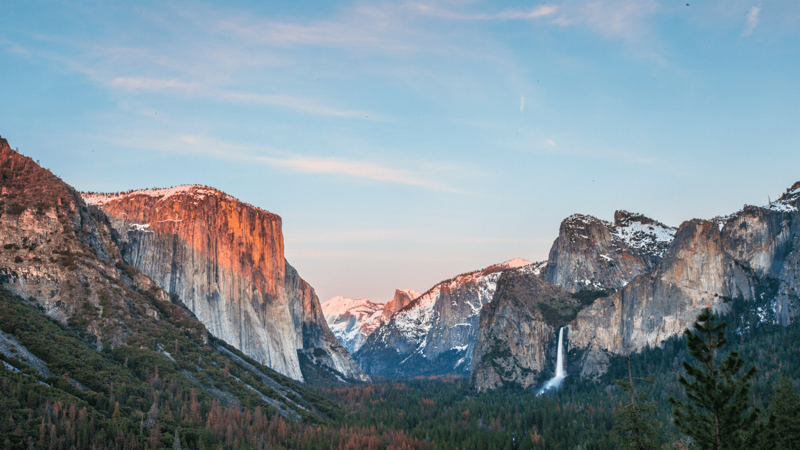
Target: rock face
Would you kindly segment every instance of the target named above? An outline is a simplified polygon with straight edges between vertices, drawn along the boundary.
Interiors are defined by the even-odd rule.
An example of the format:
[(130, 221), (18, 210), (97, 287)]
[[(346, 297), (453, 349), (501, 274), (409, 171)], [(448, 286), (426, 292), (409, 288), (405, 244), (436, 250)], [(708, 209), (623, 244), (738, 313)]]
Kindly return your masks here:
[(171, 311), (170, 317), (197, 324), (187, 327), (187, 332), (204, 333), (204, 328), (190, 317), (189, 313), (169, 303), (169, 296), (147, 277), (123, 261), (118, 246), (118, 237), (104, 213), (87, 205), (76, 190), (29, 158), (12, 150), (5, 139), (0, 138), (0, 239), (0, 282), (10, 291), (22, 297), (35, 300), (49, 316), (64, 323), (69, 322), (93, 336), (98, 349), (126, 345), (136, 331), (152, 326), (150, 322), (161, 323), (166, 310)]
[(439, 283), (399, 311), (368, 337), (365, 344), (355, 355), (356, 360), (368, 374), (389, 377), (406, 377), (422, 375), (469, 374), (471, 369), (473, 349), (477, 335), (481, 308), (491, 300), (501, 271), (531, 265), (527, 260), (517, 259), (458, 276)]
[[(569, 326), (570, 348), (589, 348), (589, 353), (608, 352), (618, 354), (661, 345), (667, 338), (683, 332), (696, 318), (704, 307), (710, 307), (720, 312), (727, 312), (729, 308), (726, 298), (750, 296), (749, 282), (745, 273), (724, 249), (722, 236), (717, 225), (711, 222), (696, 219), (682, 224), (669, 251), (654, 272), (637, 277), (621, 291), (609, 297), (596, 300), (591, 306), (580, 312), (575, 320)], [(583, 363), (582, 376), (594, 376), (605, 371), (603, 364), (591, 364)], [(605, 361), (605, 357), (597, 355), (585, 356), (593, 360)]]
[(397, 289), (392, 300), (391, 300), (385, 304), (382, 310), (382, 315), (385, 320), (389, 319), (412, 302), (422, 294), (412, 289)]
[(614, 225), (590, 216), (576, 214), (565, 219), (560, 226), (559, 235), (551, 248), (544, 279), (571, 292), (606, 290), (615, 291), (622, 288), (635, 277), (651, 270), (664, 254), (674, 235), (674, 229), (641, 215), (620, 211), (616, 211)]
[[(111, 377), (130, 381), (137, 392), (128, 391), (129, 397), (152, 402), (152, 393), (159, 389), (150, 374), (169, 366), (176, 377), (186, 376), (191, 382), (191, 392), (203, 403), (219, 402), (221, 406), (274, 409), (287, 420), (299, 420), (302, 414), (310, 414), (324, 420), (330, 419), (304, 396), (305, 392), (281, 375), (244, 358), (220, 341), (209, 338), (206, 327), (187, 309), (140, 271), (122, 260), (121, 239), (102, 210), (85, 203), (77, 191), (30, 159), (12, 150), (4, 139), (0, 138), (0, 284), (0, 302), (4, 329), (0, 331), (0, 352), (26, 362), (43, 376), (62, 377), (91, 398), (102, 399), (97, 393), (107, 389), (109, 380), (87, 371), (64, 373), (65, 364), (80, 366), (86, 351), (84, 343), (93, 343), (97, 350), (115, 350), (94, 355), (92, 367), (120, 367)], [(40, 339), (29, 330), (42, 332), (56, 339), (51, 348), (29, 347)], [(275, 394), (268, 398), (250, 384), (259, 382)], [(50, 392), (61, 398), (69, 394), (53, 384)], [(66, 327), (57, 326), (39, 316), (43, 312)], [(182, 386), (175, 389), (176, 395), (189, 395), (187, 391)], [(135, 366), (121, 363), (129, 358), (137, 360)], [(250, 376), (240, 378), (234, 376), (240, 369)], [(9, 290), (23, 298), (11, 297)]]
[(115, 230), (120, 234), (124, 260), (153, 279), (160, 287), (179, 298), (212, 333), (268, 367), (297, 380), (303, 380), (299, 352), (320, 354), (319, 360), (348, 378), (364, 379), (363, 375), (344, 349), (337, 345), (324, 320), (318, 300), (313, 290), (284, 259), (281, 220), (279, 216), (244, 203), (212, 188), (191, 185), (168, 189), (134, 191), (118, 194), (83, 194), (87, 201), (100, 207), (107, 213)]
[[(765, 207), (748, 206), (729, 216), (711, 221), (695, 219), (683, 223), (677, 231), (639, 215), (617, 211), (613, 226), (586, 216), (573, 216), (565, 220), (550, 255), (544, 278), (566, 289), (583, 305), (567, 326), (569, 356), (581, 359), (570, 364), (579, 367), (581, 377), (593, 378), (605, 372), (610, 358), (616, 355), (662, 345), (665, 340), (680, 333), (692, 324), (702, 309), (706, 307), (725, 313), (738, 303), (747, 310), (756, 310), (761, 321), (788, 325), (800, 312), (800, 256), (796, 249), (800, 248), (800, 183), (796, 183), (776, 201)], [(489, 389), (510, 382), (526, 385), (542, 373), (542, 365), (534, 363), (548, 345), (540, 339), (553, 339), (553, 330), (545, 328), (524, 300), (527, 292), (538, 292), (539, 286), (531, 286), (515, 290), (498, 287), (497, 295), (485, 312), (488, 327), (483, 330), (483, 316), (476, 350), (494, 356), (494, 369), (484, 364), (474, 366), (473, 376), (480, 389)], [(614, 252), (624, 264), (603, 266), (603, 261)], [(593, 297), (584, 288), (587, 284), (591, 288), (617, 291)], [(506, 300), (509, 296), (517, 298), (517, 303)], [(532, 329), (543, 330), (538, 337)], [(638, 272), (637, 276), (629, 278), (627, 274)]]
[(504, 271), (498, 281), (494, 299), (484, 307), (480, 314), (480, 327), (474, 350), (474, 362), (472, 368), (472, 379), (478, 391), (484, 391), (496, 388), (508, 383), (514, 383), (526, 388), (533, 386), (539, 380), (541, 373), (555, 372), (558, 330), (574, 317), (580, 306), (580, 302), (564, 290), (531, 273), (520, 270)]

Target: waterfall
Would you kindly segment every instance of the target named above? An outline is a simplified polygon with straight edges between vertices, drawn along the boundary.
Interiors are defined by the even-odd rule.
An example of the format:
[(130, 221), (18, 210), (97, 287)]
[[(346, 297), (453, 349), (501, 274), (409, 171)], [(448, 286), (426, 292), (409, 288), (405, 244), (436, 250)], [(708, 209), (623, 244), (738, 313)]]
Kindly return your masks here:
[(557, 356), (555, 376), (546, 382), (537, 395), (540, 395), (551, 389), (558, 389), (566, 376), (566, 373), (564, 369), (563, 354), (563, 327), (560, 327), (559, 334)]
[(564, 378), (565, 376), (563, 364), (563, 327), (561, 327), (559, 331), (559, 335), (557, 356), (557, 360), (556, 373), (555, 378)]

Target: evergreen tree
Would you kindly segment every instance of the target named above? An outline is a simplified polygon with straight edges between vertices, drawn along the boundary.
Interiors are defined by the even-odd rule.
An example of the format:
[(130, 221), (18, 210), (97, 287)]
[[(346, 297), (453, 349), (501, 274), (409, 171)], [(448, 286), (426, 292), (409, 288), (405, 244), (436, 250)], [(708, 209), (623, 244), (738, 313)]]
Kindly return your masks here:
[(690, 353), (697, 361), (696, 366), (684, 361), (682, 365), (689, 377), (679, 376), (678, 381), (684, 387), (689, 403), (683, 402), (670, 397), (670, 402), (673, 406), (675, 425), (691, 439), (692, 446), (700, 450), (713, 450), (746, 449), (753, 448), (758, 434), (757, 420), (760, 413), (759, 408), (751, 409), (748, 405), (748, 397), (751, 387), (751, 380), (757, 371), (753, 366), (740, 375), (745, 363), (736, 351), (729, 352), (720, 365), (718, 352), (729, 342), (725, 336), (726, 322), (719, 322), (707, 307), (701, 313), (693, 326), (694, 331), (686, 330), (687, 345)]
[(623, 391), (630, 393), (630, 403), (617, 409), (614, 414), (615, 425), (611, 431), (617, 443), (617, 448), (627, 450), (653, 450), (657, 448), (655, 441), (657, 423), (653, 417), (656, 411), (655, 406), (647, 402), (647, 395), (641, 391), (637, 391), (634, 386), (634, 379), (653, 383), (652, 378), (644, 379), (633, 377), (630, 359), (628, 357), (629, 380), (613, 380)]
[(793, 387), (789, 379), (782, 374), (780, 378), (770, 402), (769, 415), (768, 436), (765, 440), (763, 447), (768, 448), (790, 450), (800, 450), (800, 395)]

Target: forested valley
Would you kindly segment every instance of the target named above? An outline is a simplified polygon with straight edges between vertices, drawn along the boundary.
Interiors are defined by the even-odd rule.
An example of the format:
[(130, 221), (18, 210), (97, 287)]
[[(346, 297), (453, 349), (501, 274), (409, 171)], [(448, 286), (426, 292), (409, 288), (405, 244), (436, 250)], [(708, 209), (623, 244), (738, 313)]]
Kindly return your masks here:
[[(570, 374), (559, 391), (538, 396), (535, 391), (512, 387), (478, 394), (467, 377), (440, 377), (302, 386), (275, 373), (269, 375), (297, 394), (293, 408), (266, 406), (264, 402), (279, 395), (247, 370), (247, 357), (225, 360), (180, 335), (141, 338), (139, 347), (127, 346), (98, 352), (86, 337), (46, 317), (38, 307), (3, 290), (0, 305), (0, 329), (46, 362), (53, 376), (44, 376), (21, 359), (4, 356), (0, 372), (0, 445), (8, 449), (156, 449), (161, 448), (230, 449), (546, 449), (683, 448), (695, 443), (675, 422), (675, 408), (670, 400), (688, 402), (678, 377), (687, 375), (682, 363), (696, 364), (684, 337), (671, 339), (662, 347), (614, 359), (608, 373), (594, 382)], [(740, 427), (738, 440), (762, 448), (797, 448), (800, 428), (799, 365), (795, 356), (800, 349), (800, 325), (774, 326), (737, 304), (733, 313), (723, 318), (729, 323), (725, 332), (730, 342), (720, 349), (717, 360), (736, 349), (744, 364), (734, 374), (741, 377), (751, 365), (756, 373), (742, 384), (752, 385), (745, 398), (732, 398), (729, 403), (744, 402), (739, 416), (752, 416), (754, 423)], [(633, 429), (652, 432), (646, 447), (630, 447), (631, 428), (619, 428), (631, 421), (631, 394), (614, 382), (632, 376), (640, 407), (633, 411)], [(171, 356), (159, 349), (157, 341), (174, 343)], [(196, 379), (205, 379), (214, 388), (203, 389)]]

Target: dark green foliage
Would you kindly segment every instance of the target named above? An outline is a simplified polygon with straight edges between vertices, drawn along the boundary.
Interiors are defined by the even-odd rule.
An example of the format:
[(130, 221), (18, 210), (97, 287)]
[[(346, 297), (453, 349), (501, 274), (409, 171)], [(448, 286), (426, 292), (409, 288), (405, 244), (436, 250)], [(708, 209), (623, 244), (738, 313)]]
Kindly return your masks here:
[[(633, 377), (629, 358), (629, 376), (627, 380), (615, 380), (615, 384), (626, 393), (630, 394), (630, 401), (616, 410), (614, 414), (615, 424), (612, 432), (616, 439), (618, 449), (629, 450), (647, 450), (656, 449), (656, 430), (658, 425), (654, 417), (657, 408), (648, 402), (646, 393), (636, 390), (634, 383), (637, 379)], [(653, 377), (643, 380), (653, 385)]]
[(554, 327), (560, 327), (565, 325), (574, 319), (577, 315), (579, 308), (569, 304), (562, 302), (557, 299), (548, 299), (536, 304), (545, 322)]
[(572, 297), (579, 301), (582, 306), (589, 306), (598, 298), (608, 297), (610, 294), (610, 292), (606, 290), (598, 290), (584, 289), (576, 293), (571, 294)]
[(700, 315), (694, 325), (694, 332), (686, 330), (685, 335), (689, 350), (697, 365), (686, 362), (682, 364), (688, 378), (680, 375), (678, 379), (689, 401), (685, 402), (670, 398), (673, 407), (676, 426), (689, 437), (694, 448), (705, 450), (736, 449), (752, 448), (756, 425), (760, 409), (751, 409), (748, 403), (751, 386), (751, 380), (756, 373), (755, 367), (751, 367), (741, 374), (745, 362), (736, 351), (729, 352), (720, 365), (718, 352), (728, 343), (725, 333), (727, 323), (721, 322), (706, 308)]
[(782, 374), (777, 384), (768, 409), (769, 420), (766, 435), (762, 442), (761, 447), (765, 449), (770, 448), (778, 450), (800, 450), (800, 394), (794, 389), (790, 380)]

